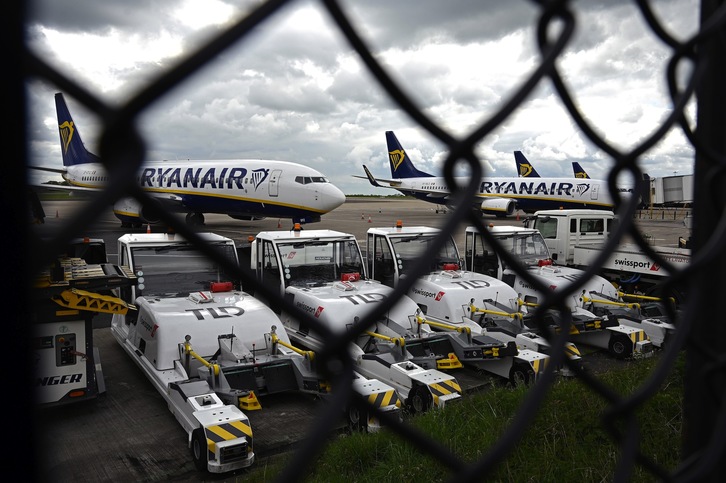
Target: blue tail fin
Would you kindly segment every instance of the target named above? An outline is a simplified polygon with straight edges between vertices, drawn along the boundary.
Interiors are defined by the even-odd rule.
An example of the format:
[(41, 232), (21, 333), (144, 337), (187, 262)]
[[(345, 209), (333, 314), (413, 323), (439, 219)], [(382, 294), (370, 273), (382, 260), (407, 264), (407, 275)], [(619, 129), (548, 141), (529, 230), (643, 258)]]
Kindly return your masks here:
[(526, 158), (521, 151), (514, 151), (515, 161), (517, 167), (518, 177), (540, 177), (540, 175)]
[(394, 179), (403, 178), (428, 177), (432, 177), (433, 175), (419, 170), (416, 168), (392, 131), (386, 131), (386, 136), (388, 152), (390, 164), (391, 174)]
[(573, 169), (574, 175), (577, 178), (588, 179), (589, 177), (588, 175), (578, 162), (572, 162)]
[(90, 163), (101, 163), (100, 159), (95, 155), (87, 151), (81, 139), (80, 134), (75, 125), (65, 101), (62, 93), (55, 93), (55, 99), (60, 140), (63, 162), (64, 166), (76, 165)]

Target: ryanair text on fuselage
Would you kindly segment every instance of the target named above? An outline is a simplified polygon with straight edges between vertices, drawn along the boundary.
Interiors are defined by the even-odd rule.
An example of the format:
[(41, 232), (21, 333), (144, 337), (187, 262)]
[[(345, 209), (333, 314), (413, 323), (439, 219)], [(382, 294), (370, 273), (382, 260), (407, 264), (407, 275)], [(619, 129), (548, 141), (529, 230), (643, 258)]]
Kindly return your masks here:
[(480, 186), (480, 193), (494, 194), (533, 195), (572, 196), (573, 189), (581, 196), (590, 189), (590, 185), (585, 183), (579, 183), (576, 185), (570, 182), (552, 182), (552, 183), (533, 181), (483, 181)]
[(145, 188), (182, 188), (243, 189), (245, 184), (252, 184), (256, 190), (268, 176), (270, 169), (262, 168), (251, 170), (244, 168), (223, 168), (218, 172), (216, 167), (204, 168), (188, 168), (177, 167), (173, 168), (144, 168), (140, 178), (140, 185)]

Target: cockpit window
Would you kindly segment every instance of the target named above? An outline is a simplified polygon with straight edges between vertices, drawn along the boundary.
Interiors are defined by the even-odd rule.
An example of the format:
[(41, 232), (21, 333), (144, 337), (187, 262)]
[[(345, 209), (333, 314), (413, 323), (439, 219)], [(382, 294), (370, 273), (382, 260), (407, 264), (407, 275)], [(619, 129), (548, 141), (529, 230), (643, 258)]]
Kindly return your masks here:
[(302, 177), (304, 176), (297, 176), (295, 179), (296, 182), (301, 184), (320, 183), (329, 183), (328, 179), (322, 176), (311, 176), (313, 177), (308, 176)]

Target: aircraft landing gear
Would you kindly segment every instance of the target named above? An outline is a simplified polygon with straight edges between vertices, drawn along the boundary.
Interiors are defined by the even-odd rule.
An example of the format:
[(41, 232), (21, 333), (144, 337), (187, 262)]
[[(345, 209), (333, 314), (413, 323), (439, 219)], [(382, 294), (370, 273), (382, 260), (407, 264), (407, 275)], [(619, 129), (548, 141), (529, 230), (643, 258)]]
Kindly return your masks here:
[(188, 213), (186, 216), (186, 223), (191, 226), (204, 225), (204, 217), (203, 213)]

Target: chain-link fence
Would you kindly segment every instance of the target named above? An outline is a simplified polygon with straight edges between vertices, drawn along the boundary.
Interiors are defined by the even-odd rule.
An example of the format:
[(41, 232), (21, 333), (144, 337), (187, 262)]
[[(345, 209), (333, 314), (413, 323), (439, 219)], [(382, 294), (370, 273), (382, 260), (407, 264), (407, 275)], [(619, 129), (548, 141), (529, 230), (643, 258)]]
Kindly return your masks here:
[[(628, 152), (612, 146), (581, 113), (555, 63), (566, 49), (576, 27), (576, 1), (540, 1), (536, 29), (541, 62), (496, 113), (463, 138), (454, 137), (426, 116), (378, 62), (339, 3), (333, 0), (321, 0), (319, 6), (327, 11), (370, 72), (401, 109), (450, 150), (442, 172), (452, 188), (455, 168), (467, 165), (472, 183), (457, 187), (458, 208), (448, 213), (439, 242), (430, 247), (421, 259), (431, 259), (448, 234), (463, 223), (474, 225), (527, 282), (549, 294), (537, 311), (557, 307), (567, 322), (566, 299), (582, 287), (585, 279), (573, 283), (567, 291), (549, 292), (496, 242), (467, 202), (475, 197), (484, 170), (473, 148), (516, 111), (536, 86), (549, 81), (579, 129), (615, 164), (608, 176), (609, 187), (616, 200), (620, 224), (596, 262), (585, 273), (591, 277), (620, 240), (627, 234), (657, 263), (674, 273), (663, 295), (679, 283), (691, 287), (687, 307), (677, 320), (675, 311), (669, 309), (669, 317), (679, 326), (650, 379), (634, 394), (622, 397), (573, 365), (580, 378), (609, 404), (611, 432), (622, 453), (614, 480), (627, 479), (636, 463), (647, 467), (655, 479), (704, 480), (719, 475), (724, 466), (726, 411), (722, 408), (726, 378), (722, 348), (726, 327), (715, 303), (726, 285), (723, 281), (726, 265), (721, 249), (726, 233), (721, 185), (726, 164), (726, 109), (723, 93), (726, 82), (726, 5), (717, 0), (702, 1), (701, 27), (691, 38), (679, 42), (661, 25), (645, 0), (634, 1), (656, 38), (672, 52), (664, 69), (673, 108), (658, 129)], [(138, 129), (138, 118), (148, 106), (233, 45), (244, 44), (248, 36), (259, 24), (275, 21), (274, 15), (288, 1), (272, 0), (266, 2), (131, 97), (126, 104), (114, 110), (83, 86), (67, 78), (24, 45), (22, 7), (4, 23), (10, 54), (22, 68), (22, 76), (12, 77), (5, 103), (20, 114), (7, 139), (18, 147), (18, 157), (7, 162), (3, 196), (13, 209), (11, 229), (22, 236), (8, 242), (11, 253), (25, 254), (8, 262), (28, 282), (39, 269), (50, 264), (55, 254), (121, 196), (131, 195), (144, 203), (152, 203), (151, 197), (137, 186), (134, 177), (146, 150)], [(11, 185), (19, 186), (26, 179), (25, 110), (22, 84), (31, 77), (50, 83), (91, 110), (104, 122), (99, 154), (111, 174), (112, 184), (79, 211), (51, 241), (36, 240), (26, 228), (24, 196), (10, 198)], [(695, 149), (694, 255), (689, 269), (679, 271), (654, 251), (634, 224), (638, 199), (619, 200), (615, 180), (624, 173), (636, 180), (643, 180), (638, 161), (672, 129), (680, 129)], [(634, 422), (634, 410), (657, 391), (683, 348), (688, 359), (684, 407), (683, 465), (674, 472), (661, 468), (638, 451), (636, 424), (617, 425), (617, 421)], [(458, 482), (476, 479), (499, 461), (522, 436), (553, 381), (552, 367), (568, 363), (563, 350), (555, 350), (545, 378), (530, 390), (521, 411), (502, 439), (477, 462), (466, 463), (416, 432), (405, 423), (378, 415), (396, 432), (451, 469)], [(318, 358), (340, 389), (329, 410), (340, 412), (347, 402), (354, 370), (346, 346), (411, 288), (413, 281), (428, 269), (424, 262), (394, 289), (394, 294), (345, 335), (330, 336)], [(327, 418), (316, 424), (309, 440), (319, 442), (296, 449), (280, 479), (287, 481), (300, 477), (302, 469), (323, 449), (335, 418)], [(12, 335), (17, 340), (29, 340), (22, 307), (28, 300), (26, 292), (7, 283), (11, 315), (19, 321)], [(319, 322), (262, 285), (257, 292), (307, 323), (314, 330)], [(189, 240), (201, 242), (197, 234), (169, 213), (162, 213), (162, 220)], [(698, 103), (697, 129), (692, 129), (683, 113), (687, 103), (696, 94)], [(251, 271), (231, 266), (245, 285), (256, 283)], [(550, 336), (553, 348), (563, 349), (567, 330)], [(10, 438), (6, 454), (27, 449)], [(690, 73), (683, 83), (678, 77), (686, 64)], [(32, 449), (32, 435), (20, 438)], [(26, 356), (24, 344), (16, 361)], [(23, 375), (18, 382), (27, 384), (29, 375)], [(200, 249), (215, 257), (202, 243)]]

